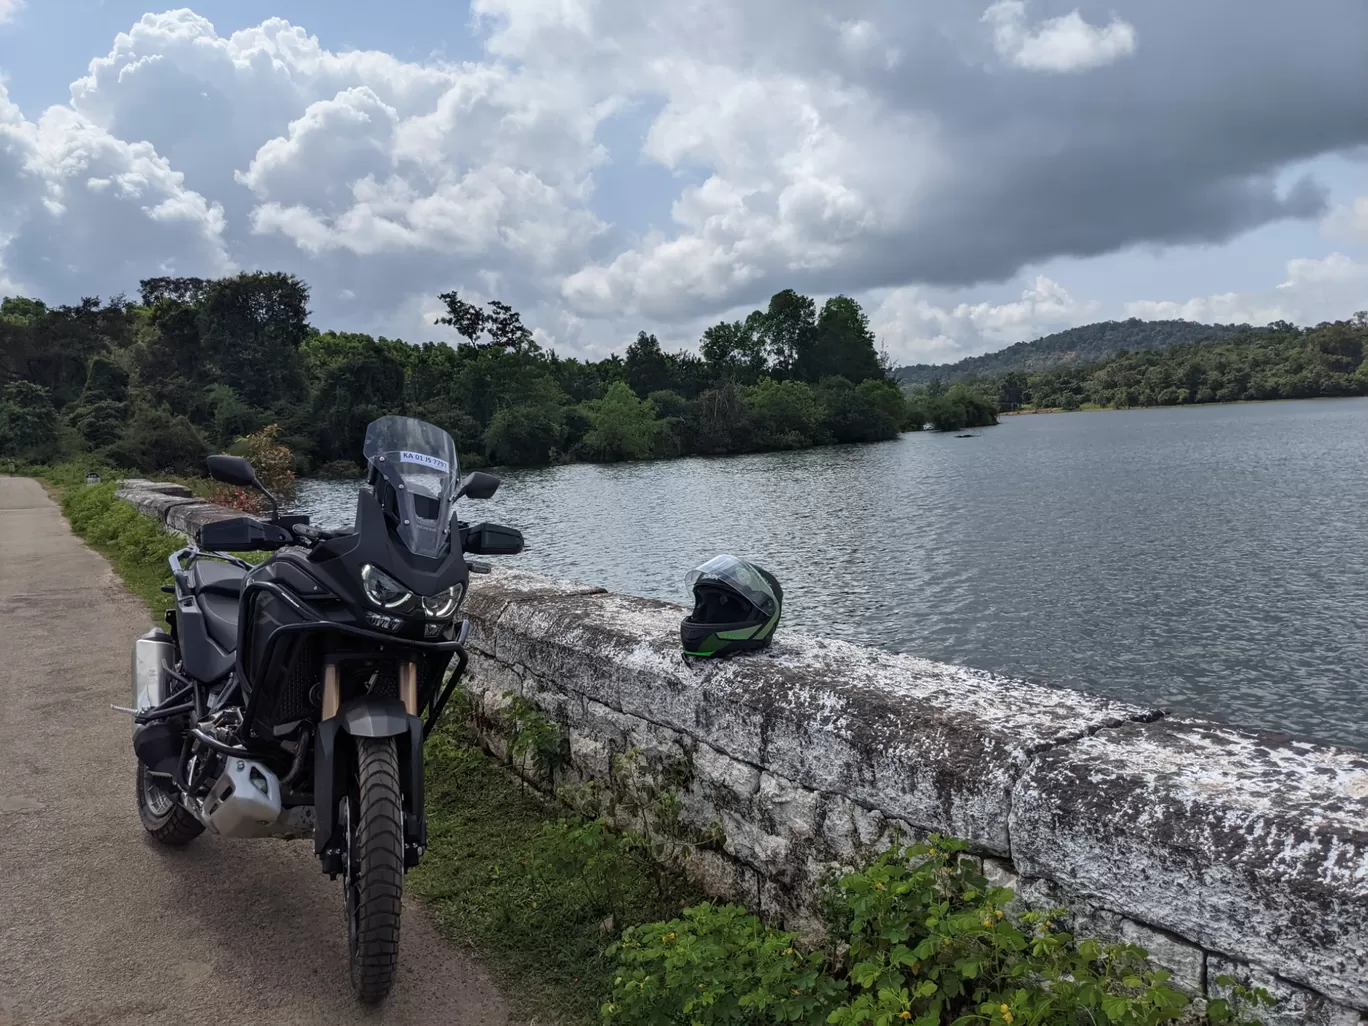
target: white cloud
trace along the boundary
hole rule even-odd
[[[870,323],[897,363],[949,362],[1095,320],[1101,305],[1095,301],[1077,301],[1058,283],[1041,274],[1022,292],[1019,300],[998,304],[985,302],[938,305],[927,298],[924,288],[906,287],[893,290],[871,311]]]
[[[25,6],[25,0],[0,0],[0,26],[13,20],[16,16]]]
[[[1362,245],[1368,245],[1368,195],[1358,197],[1349,205],[1339,205],[1333,208],[1322,223],[1321,228],[1323,234],[1331,238]]]
[[[0,197],[0,262],[13,284],[31,283],[36,270],[64,291],[64,301],[72,302],[89,293],[122,291],[139,277],[161,273],[226,272],[233,268],[224,243],[224,215],[222,207],[185,186],[184,178],[146,142],[129,143],[114,137],[69,108],[52,107],[35,123],[23,118],[0,82]]]
[[[1326,43],[1351,39],[1362,0],[1306,0],[1326,11],[1293,16],[1268,0],[1213,0],[1248,28],[1238,52],[1224,47],[1224,15],[1168,25],[1147,5],[1144,49],[1122,16],[1029,18],[1023,2],[968,7],[953,0],[852,0],[833,18],[828,5],[777,0],[682,0],[662,6],[623,0],[472,0],[473,25],[485,52],[469,62],[406,61],[378,51],[331,52],[304,29],[276,17],[226,36],[190,9],[142,16],[71,87],[71,103],[27,118],[0,101],[0,217],[0,264],[8,278],[56,300],[126,289],[164,268],[205,275],[233,266],[293,270],[311,283],[317,322],[419,338],[430,336],[433,296],[447,289],[510,301],[555,344],[584,352],[622,346],[641,327],[691,342],[699,325],[791,286],[813,294],[892,295],[886,320],[910,344],[942,336],[955,346],[1008,342],[1088,317],[1090,307],[1038,281],[1021,302],[942,304],[943,291],[1003,281],[1062,254],[1084,259],[1138,243],[1218,243],[1274,219],[1322,215],[1315,189],[1278,193],[1273,168],[1351,144],[1363,125],[1355,88],[1362,55]],[[1010,63],[1038,71],[1082,70],[1135,53],[1124,92],[1103,93],[1104,81],[1052,73],[1003,77],[982,65],[989,34]]]
[[[1301,324],[1315,324],[1323,320],[1347,318],[1360,309],[1368,309],[1368,266],[1335,251],[1324,258],[1297,258],[1287,262],[1285,280],[1269,291],[1229,292],[1203,297],[1194,297],[1182,302],[1145,300],[1126,303],[1126,315],[1148,319],[1182,319],[1203,322],[1265,324],[1280,320]]]
[[[1116,16],[1102,28],[1090,25],[1077,9],[1066,15],[1045,20],[1034,27],[1026,25],[1026,5],[1024,0],[999,0],[983,12],[982,21],[992,26],[994,46],[999,56],[1013,65],[1026,70],[1062,73],[1083,71],[1106,65],[1133,53],[1137,47],[1134,26]]]

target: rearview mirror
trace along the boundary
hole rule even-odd
[[[207,464],[210,477],[219,482],[238,487],[253,487],[256,483],[256,475],[249,461],[241,457],[229,455],[214,455],[207,458]]]
[[[494,475],[476,471],[467,476],[453,498],[467,497],[473,499],[489,499],[495,494],[501,482],[500,478]]]

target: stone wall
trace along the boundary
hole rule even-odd
[[[1112,700],[781,630],[770,651],[717,662],[684,658],[677,633],[684,608],[508,570],[474,582],[465,610],[473,624],[471,689],[492,724],[509,691],[524,695],[561,723],[568,733],[574,773],[581,778],[607,779],[613,754],[634,748],[655,759],[685,760],[694,770],[685,808],[698,827],[719,821],[727,835],[723,852],[700,857],[699,880],[717,896],[738,900],[793,928],[811,928],[811,899],[818,876],[888,842],[895,827],[906,837],[948,833],[970,841],[990,874],[1033,904],[1065,904],[1075,910],[1078,932],[1142,944],[1194,996],[1218,996],[1217,977],[1228,974],[1267,987],[1284,1000],[1268,1021],[1360,1026],[1368,1009],[1368,754],[1171,716]]]
[[[680,607],[509,570],[475,579],[464,609],[472,624],[470,689],[490,725],[511,691],[529,699],[565,726],[576,777],[607,780],[614,754],[637,748],[649,759],[685,761],[693,770],[685,810],[695,825],[722,824],[724,850],[702,854],[693,867],[705,888],[800,930],[814,927],[810,904],[817,878],[833,865],[851,865],[892,838],[944,833],[969,840],[988,874],[1033,904],[1065,904],[1074,909],[1078,932],[1141,943],[1194,996],[1216,996],[1225,973],[1267,988],[1283,1000],[1268,1024],[1368,1025],[1368,754],[1163,714],[1099,697],[780,630],[770,651],[719,661],[685,659],[679,649]],[[182,533],[231,514],[168,487],[126,481],[120,496]],[[486,740],[497,751],[501,738],[491,729]]]

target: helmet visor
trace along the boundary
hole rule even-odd
[[[728,554],[723,554],[715,557],[688,573],[685,578],[686,586],[691,592],[699,583],[718,582],[731,587],[755,605],[766,616],[772,616],[777,608],[776,596],[768,583],[753,564]]]

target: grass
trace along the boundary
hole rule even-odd
[[[407,877],[409,890],[426,901],[446,939],[475,949],[494,973],[511,1004],[528,1023],[593,1023],[612,989],[614,963],[604,957],[604,949],[625,927],[670,918],[699,897],[681,886],[670,900],[661,897],[656,883],[640,864],[630,859],[615,867],[612,900],[556,867],[547,847],[548,830],[566,811],[532,791],[476,746],[455,703],[427,745],[426,796],[430,842],[423,863]],[[74,531],[110,562],[127,587],[145,603],[154,622],[161,623],[171,598],[159,589],[171,583],[168,556],[186,543],[114,496],[118,485],[111,472],[100,486],[85,486],[85,466],[66,465],[48,468],[25,468],[53,491]]]
[[[145,603],[154,622],[163,623],[165,610],[172,604],[171,596],[161,591],[162,586],[169,586],[172,580],[168,560],[170,555],[185,545],[184,538],[167,532],[155,519],[140,514],[130,504],[115,499],[116,481],[85,487],[83,474],[80,485],[57,486],[63,511],[75,532],[89,545],[108,559],[129,590]]]
[[[642,867],[631,859],[614,865],[616,894],[610,905],[596,889],[557,870],[547,858],[547,828],[565,812],[526,789],[510,773],[475,746],[459,727],[443,724],[427,743],[427,800],[430,845],[422,864],[409,875],[409,888],[428,902],[445,937],[475,947],[498,977],[509,1000],[529,1022],[587,1023],[597,1020],[600,1007],[610,994],[616,964],[603,956],[604,948],[627,926],[668,919],[699,898],[692,891],[664,900]]]

